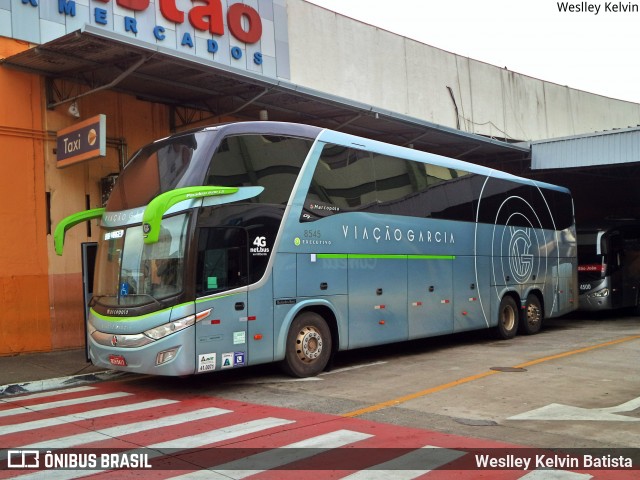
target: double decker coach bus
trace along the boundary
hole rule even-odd
[[[544,319],[574,310],[577,292],[576,247],[572,197],[567,189],[540,183],[460,161],[311,126],[273,122],[245,122],[208,127],[159,140],[139,150],[123,170],[104,209],[81,212],[63,220],[55,231],[56,248],[61,254],[65,230],[80,222],[100,216],[101,229],[88,325],[90,359],[98,366],[158,375],[185,375],[278,361],[295,377],[319,374],[336,351],[478,329],[492,329],[503,339],[538,332]]]
[[[599,311],[623,308],[634,308],[640,312],[640,221],[631,219],[605,220],[597,224],[583,226],[578,229],[578,255],[579,309],[587,311]]]

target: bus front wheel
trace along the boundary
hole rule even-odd
[[[495,330],[497,337],[501,339],[510,339],[514,338],[518,330],[519,318],[519,311],[515,300],[510,295],[505,295],[501,300],[498,312],[498,323]]]
[[[520,326],[520,332],[529,335],[535,334],[539,332],[541,328],[544,314],[539,298],[535,294],[530,294],[527,298],[523,321]]]
[[[330,358],[332,347],[331,332],[325,320],[319,315],[313,312],[303,312],[294,319],[287,336],[285,358],[282,365],[286,373],[296,377],[309,377],[317,375],[324,370]]]

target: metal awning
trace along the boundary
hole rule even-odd
[[[640,162],[640,127],[631,127],[624,129],[619,129],[531,142],[532,156],[532,170],[538,170],[595,167],[607,167],[605,168],[632,166],[637,169]],[[621,170],[625,175],[629,174],[625,170]]]
[[[54,88],[56,79],[85,84],[90,89],[80,96],[107,89],[123,92],[144,100],[172,106],[174,123],[178,126],[185,126],[191,122],[211,118],[213,123],[223,116],[257,120],[261,110],[269,111],[269,120],[303,123],[336,130],[399,145],[412,145],[417,149],[492,166],[513,160],[524,161],[530,158],[529,148],[457,130],[335,96],[276,79],[270,78],[144,42],[109,31],[88,25],[82,29],[2,60],[5,66],[43,75],[49,80],[48,99],[49,107],[73,101],[75,97],[62,94]]]

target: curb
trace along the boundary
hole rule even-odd
[[[124,372],[112,370],[106,370],[106,371],[55,378],[51,379],[37,380],[28,382],[11,384],[0,386],[0,397],[17,395],[29,393],[34,393],[77,385],[102,381],[112,380],[128,374],[128,372]]]

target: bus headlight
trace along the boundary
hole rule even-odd
[[[588,297],[593,298],[598,298],[605,297],[609,296],[609,290],[608,288],[604,288],[602,289],[592,293],[588,294]]]
[[[196,317],[195,315],[190,315],[192,316],[185,317],[151,329],[145,331],[144,334],[153,339],[156,340],[160,339],[190,326],[194,325]]]

